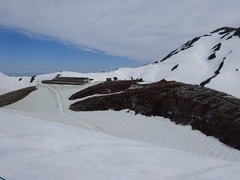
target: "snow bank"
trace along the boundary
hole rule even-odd
[[[52,123],[15,114],[11,114],[0,111],[0,171],[0,177],[7,179],[54,179],[63,180],[67,179],[110,180],[114,179],[117,180],[142,180],[149,179],[153,180],[186,179],[213,179],[226,180],[224,179],[238,180],[240,175],[240,165],[231,162],[202,157],[169,149],[157,147],[139,142],[107,136],[107,135],[96,133],[60,124]]]

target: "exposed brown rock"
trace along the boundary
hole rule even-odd
[[[22,99],[32,92],[36,90],[37,88],[35,86],[31,86],[31,87],[24,88],[19,90],[14,91],[1,95],[0,96],[0,107],[6,106],[14,103]]]

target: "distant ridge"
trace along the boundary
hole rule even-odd
[[[58,75],[66,77],[87,77],[93,79],[93,81],[104,81],[108,78],[112,78],[117,77],[118,80],[142,79],[149,82],[156,82],[163,79],[204,86],[218,90],[240,98],[240,53],[239,49],[240,45],[240,28],[226,27],[221,27],[211,32],[198,37],[193,38],[178,48],[174,50],[161,60],[136,68],[120,68],[114,71],[95,73],[81,73],[67,72],[65,71],[35,76],[33,81],[31,81],[31,77],[25,77],[21,79],[18,77],[14,77],[7,83],[16,82],[14,90],[17,89],[17,85],[21,86],[32,86],[44,80],[50,80],[54,78]],[[10,86],[6,84],[5,87]]]

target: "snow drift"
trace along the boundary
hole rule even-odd
[[[11,114],[0,111],[0,168],[0,177],[6,179],[54,179],[63,180],[68,179],[109,180],[115,179],[116,180],[142,180],[149,179],[153,180],[184,179],[204,179],[209,180],[213,179],[226,180],[224,179],[238,180],[240,175],[240,166],[236,163],[203,157],[190,154],[165,148],[158,147],[135,141],[117,138],[72,127],[60,124],[52,123],[11,113]]]

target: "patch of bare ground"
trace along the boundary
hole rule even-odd
[[[19,90],[14,91],[1,95],[0,96],[0,107],[3,107],[14,103],[22,99],[32,92],[36,90],[37,88],[35,86],[31,86],[31,87],[24,88]]]
[[[84,97],[95,94],[106,94],[103,96],[92,97],[75,103],[70,106],[70,109],[74,111],[84,111],[107,110],[111,109],[116,110],[130,109],[140,114],[148,116],[162,116],[171,120],[178,124],[191,125],[193,129],[199,130],[209,136],[214,136],[222,142],[232,147],[240,150],[240,100],[229,95],[215,90],[199,86],[164,80],[159,82],[145,85],[133,84],[129,82],[113,83],[114,84],[103,83],[81,91],[74,95],[75,99],[77,98]],[[118,94],[106,95],[108,92],[124,91]],[[74,99],[72,96],[70,99]]]

